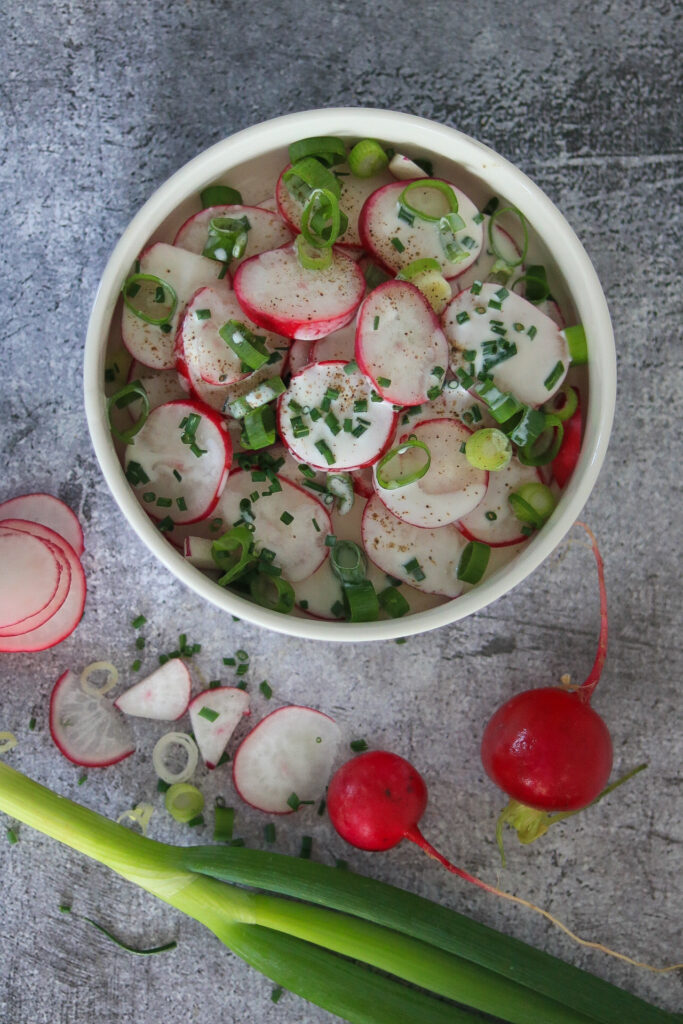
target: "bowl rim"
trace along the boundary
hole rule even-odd
[[[225,138],[194,157],[157,188],[124,230],[102,273],[89,318],[85,344],[84,371],[85,410],[92,443],[106,483],[123,514],[144,544],[179,580],[208,602],[239,618],[283,634],[306,639],[346,642],[395,639],[446,626],[482,609],[515,588],[545,560],[570,529],[592,491],[606,453],[613,420],[616,395],[616,353],[608,306],[593,265],[570,225],[545,193],[523,172],[486,145],[453,128],[412,114],[365,107],[331,107],[292,113],[259,123]],[[326,134],[359,137],[374,137],[432,151],[463,166],[527,215],[536,236],[552,251],[554,263],[567,284],[578,315],[589,337],[600,341],[589,346],[589,383],[586,425],[579,462],[550,520],[509,566],[461,596],[436,607],[404,618],[365,623],[353,623],[294,617],[267,610],[221,587],[186,561],[155,527],[136,499],[126,480],[109,431],[103,382],[108,334],[122,279],[152,234],[184,200],[246,161],[304,137]]]

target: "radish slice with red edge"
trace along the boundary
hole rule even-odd
[[[35,538],[37,542],[46,545],[53,557],[58,568],[59,577],[56,588],[49,601],[36,613],[25,618],[13,625],[0,628],[0,637],[14,637],[27,634],[48,622],[56,613],[66,600],[70,589],[71,581],[71,570],[69,561],[60,548],[44,539]],[[19,538],[29,538],[29,534],[8,530],[7,535],[12,538],[15,545],[19,540],[19,547],[22,542]],[[24,577],[24,585],[31,585],[36,583],[35,577]],[[4,576],[0,582],[0,594],[9,580],[9,576]],[[4,533],[0,523],[0,535]]]
[[[143,426],[125,452],[126,476],[148,513],[159,520],[168,517],[173,523],[191,523],[210,515],[225,485],[232,457],[232,446],[224,420],[212,410],[196,402],[182,400],[164,404],[151,412]]]
[[[487,472],[472,466],[460,448],[472,434],[459,420],[442,418],[417,422],[397,441],[394,449],[398,454],[383,466],[381,459],[373,468],[374,487],[378,496],[390,511],[404,522],[419,527],[437,528],[452,523],[474,510],[484,498],[487,490]],[[391,483],[394,473],[392,463],[424,467],[425,448],[429,455],[429,467],[422,476],[402,486],[388,487],[382,486],[382,481]],[[418,443],[409,448],[413,441]]]
[[[249,697],[246,692],[234,687],[219,687],[205,690],[192,700],[189,709],[192,728],[201,756],[209,769],[214,769],[218,764],[233,733],[243,716],[249,715]]]
[[[301,267],[294,245],[285,247],[255,256],[241,264],[235,274],[234,287],[239,303],[249,318],[261,327],[295,339],[313,340],[323,337],[339,329],[352,320],[365,292],[365,280],[356,263],[336,246],[332,248],[332,262],[326,269],[312,270]]]
[[[489,238],[490,217],[486,216],[483,223],[484,243],[476,261],[450,281],[454,295],[472,286],[476,281],[485,282],[493,272],[494,265],[498,262],[499,258],[494,251]],[[521,251],[511,235],[499,226],[498,222],[494,221],[491,232],[495,241],[496,249],[509,264],[508,270],[509,276],[508,280],[511,284],[524,273],[524,267],[519,262]]]
[[[455,238],[469,254],[458,262],[452,262],[446,257],[438,220],[428,221],[416,216],[412,222],[399,216],[401,205],[400,198],[406,187],[413,183],[405,181],[394,182],[374,191],[364,204],[359,220],[359,232],[361,243],[377,262],[391,273],[397,273],[410,263],[418,259],[433,258],[439,262],[446,280],[455,277],[467,269],[476,259],[482,247],[484,237],[482,223],[477,221],[478,211],[474,203],[457,187],[440,179],[428,179],[438,181],[452,190],[458,205],[458,213],[466,225],[455,233]],[[411,190],[409,198],[411,205],[415,205],[436,217],[448,213],[445,197],[434,187],[421,187],[417,182],[417,187]]]
[[[289,366],[292,374],[298,373],[302,368],[313,361],[312,354],[313,342],[302,340],[293,341],[289,351]]]
[[[122,316],[122,341],[133,357],[145,365],[157,369],[172,369],[174,365],[174,336],[185,305],[200,287],[211,284],[219,277],[223,267],[221,263],[159,241],[153,244],[141,254],[139,262],[140,268],[136,273],[151,275],[170,285],[173,289],[177,299],[173,313],[164,325],[150,324],[135,314],[124,304]],[[229,282],[226,278],[223,282],[223,288],[229,291]]]
[[[279,709],[266,716],[242,742],[235,755],[233,767],[233,779],[236,790],[244,801],[257,809],[267,813],[284,814],[292,813],[301,803],[314,803],[322,797],[341,741],[341,731],[332,718],[311,708],[299,706],[287,706]]]
[[[360,468],[376,461],[389,447],[396,428],[397,414],[392,405],[382,399],[375,391],[370,380],[350,363],[331,361],[309,365],[291,378],[287,391],[279,397],[277,408],[278,432],[281,439],[297,460],[319,470],[333,472]]]
[[[355,346],[356,360],[361,371],[371,378],[379,394],[387,400],[399,405],[412,406],[428,401],[439,394],[445,377],[449,356],[448,342],[430,305],[418,288],[408,282],[400,281],[388,281],[374,289],[363,302],[359,312]]]
[[[0,529],[0,563],[2,567],[2,575],[0,579],[0,628],[14,627],[26,620],[34,617],[49,605],[58,588],[61,572],[60,566],[50,546],[29,534],[19,534],[9,529]]]
[[[87,693],[81,687],[78,675],[68,669],[57,681],[51,694],[49,720],[50,730],[53,740],[63,755],[75,764],[87,767],[104,767],[118,762],[131,755],[135,749],[127,722],[113,704],[104,698]]]
[[[157,669],[150,675],[129,688],[114,701],[114,706],[126,714],[161,721],[173,721],[182,717],[188,709],[191,689],[191,677],[186,665],[181,659],[173,658]]]
[[[15,497],[0,504],[0,521],[8,519],[21,519],[42,525],[56,532],[69,543],[78,557],[82,556],[84,549],[83,533],[79,520],[70,507],[52,495],[43,493],[33,493]]]
[[[522,531],[525,524],[516,517],[508,501],[509,496],[524,484],[541,482],[541,476],[536,468],[521,464],[514,455],[508,465],[501,470],[489,473],[486,494],[474,510],[460,519],[459,526],[464,535],[469,539],[485,543],[492,547],[513,545],[524,540],[526,535]]]
[[[212,556],[212,540],[199,536],[193,535],[184,538],[182,550],[185,560],[197,568],[207,571],[214,570],[218,568],[216,563]]]
[[[246,247],[243,256],[229,261],[229,265],[232,271],[246,259],[265,251],[272,250],[292,241],[292,231],[279,215],[259,207],[236,205],[225,205],[206,208],[188,219],[180,228],[172,244],[194,253],[201,255],[207,243],[210,221],[215,218],[238,219],[245,216],[249,223]]]
[[[177,370],[154,370],[133,359],[128,375],[128,382],[138,381],[144,388],[147,395],[150,411],[167,402],[188,398],[189,384]],[[137,421],[140,417],[142,410],[141,399],[135,399],[125,407],[133,421]]]
[[[310,355],[310,362],[321,362],[335,360],[341,360],[348,362],[354,359],[355,353],[356,322],[352,321],[344,327],[325,337],[316,341],[312,345]]]

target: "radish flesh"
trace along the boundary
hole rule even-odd
[[[68,669],[57,681],[51,694],[49,721],[51,735],[60,752],[73,763],[86,767],[104,767],[118,762],[131,755],[135,749],[127,722],[111,702],[102,697],[87,693],[81,687],[78,675]]]
[[[61,574],[60,566],[50,546],[41,540],[30,535],[18,533],[9,529],[4,530],[0,528],[0,563],[2,567],[2,575],[0,579],[0,628],[13,627],[41,612],[50,602],[57,590]]]
[[[246,692],[235,687],[219,687],[205,690],[192,700],[189,710],[193,733],[203,760],[209,769],[213,769],[217,766],[234,731],[244,715],[249,715],[249,697]]]
[[[0,521],[8,519],[21,519],[42,525],[56,532],[69,543],[78,557],[82,556],[84,549],[83,532],[79,521],[74,513],[66,504],[50,494],[40,493],[33,493],[15,497],[0,504]]]
[[[231,271],[247,258],[284,245],[292,240],[292,233],[287,225],[278,214],[259,207],[234,205],[207,207],[187,220],[178,231],[173,244],[194,253],[201,255],[207,243],[211,219],[224,217],[234,219],[246,217],[249,223],[246,246],[243,256],[229,261]]]
[[[187,710],[190,701],[191,677],[186,665],[181,659],[174,658],[162,665],[149,676],[132,686],[114,701],[114,705],[118,710],[133,716],[164,721],[172,721],[181,718]]]

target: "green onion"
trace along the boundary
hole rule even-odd
[[[397,252],[402,253],[405,249],[405,247],[398,237],[392,237],[390,240],[391,244],[396,250]]]
[[[198,713],[199,716],[205,718],[208,722],[213,722],[217,720],[220,714],[207,706],[203,706]]]
[[[514,205],[502,208],[497,208],[491,215],[488,225],[488,235],[490,247],[498,260],[492,269],[494,273],[498,270],[516,267],[524,263],[528,248],[528,229],[526,219],[522,213]],[[496,237],[493,230],[497,220],[506,214],[512,214],[519,220],[522,230],[523,238],[522,245],[518,247],[520,251],[519,257],[515,260],[510,260],[507,255],[499,250]]]
[[[551,391],[563,375],[565,368],[562,361],[558,361],[546,378],[543,383],[546,390]]]
[[[232,401],[227,401],[227,412],[237,419],[243,419],[251,409],[256,409],[272,401],[286,390],[284,382],[278,375],[264,381],[244,395]],[[265,479],[265,473],[259,478],[252,476],[253,479]]]
[[[214,206],[242,205],[242,197],[239,191],[229,186],[221,185],[214,185],[206,188],[200,193],[200,199],[203,209],[207,209]]]
[[[219,585],[226,586],[245,573],[248,568],[254,563],[256,559],[253,549],[253,535],[245,526],[240,525],[233,528],[212,542],[211,555],[217,566],[224,574],[218,581]]]
[[[200,814],[204,806],[204,798],[201,792],[194,786],[188,783],[181,782],[170,785],[165,795],[165,807],[176,821],[187,824]]]
[[[251,228],[250,220],[245,216],[234,218],[224,216],[212,218],[209,223],[207,240],[202,253],[205,257],[225,263],[243,256],[248,242],[248,233]]]
[[[404,596],[395,587],[391,586],[386,588],[378,594],[378,600],[380,605],[387,613],[392,618],[396,618],[401,617],[410,611],[410,605]]]
[[[508,500],[515,515],[519,520],[539,529],[551,515],[557,504],[555,497],[549,487],[540,482],[529,482],[524,484],[515,492],[509,495]]]
[[[388,166],[389,158],[379,142],[373,139],[363,139],[354,145],[348,156],[348,165],[353,175],[363,179],[372,177],[379,173]]]
[[[363,739],[351,741],[349,745],[351,750],[357,753],[364,752],[368,750],[368,746],[367,742]]]
[[[299,807],[307,805],[311,805],[315,802],[311,800],[300,800],[296,792],[292,792],[288,798],[286,802],[291,809],[295,811],[299,809]]]
[[[441,265],[436,259],[429,257],[415,260],[403,267],[396,277],[396,280],[403,280],[411,282],[420,275],[427,272],[432,272],[441,273]]]
[[[271,991],[271,1001],[274,1003],[278,1003],[282,996],[284,989],[280,986],[275,986]]]
[[[449,213],[458,214],[458,200],[452,188],[445,182],[438,179],[426,178],[412,181],[404,188],[399,197],[399,203],[412,214],[422,220],[433,223],[440,223],[444,213],[433,215],[411,204],[407,197],[416,190],[425,189],[439,192],[446,200]]]
[[[331,567],[334,573],[344,585],[349,584],[359,584],[364,581],[367,570],[367,559],[363,550],[358,544],[347,540],[338,540],[331,550],[330,557]]]
[[[18,841],[18,836],[13,828],[6,828],[6,836],[7,840],[10,845],[15,845]]]
[[[360,583],[344,584],[344,597],[350,622],[358,622],[375,621],[379,614],[379,605],[377,595],[372,584],[369,580],[365,579]]]
[[[376,477],[378,485],[384,489],[395,489],[404,487],[422,478],[429,470],[431,463],[431,456],[428,446],[413,436],[412,436],[388,452],[381,458],[376,467]],[[383,470],[396,459],[397,463],[393,468],[398,471],[396,476],[389,476]]]
[[[525,406],[522,411],[501,425],[501,429],[506,433],[511,442],[521,447],[532,444],[540,435],[545,427],[545,413],[541,410]]]
[[[263,696],[267,699],[271,699],[273,694],[272,688],[271,687],[267,680],[263,680],[259,685],[259,689]]]
[[[197,321],[201,321],[206,320],[211,318],[211,309],[200,309],[195,311],[194,315]]]
[[[339,163],[343,163],[346,159],[346,149],[344,143],[341,139],[333,137],[312,137],[289,144],[289,161],[293,165],[307,158],[312,157],[329,167]]]
[[[310,859],[312,850],[313,840],[311,836],[303,836],[300,850],[299,857],[306,860]]]
[[[275,442],[276,434],[275,414],[271,405],[264,405],[248,412],[242,420],[243,428],[240,440],[244,448],[256,450],[269,446]]]
[[[543,408],[543,412],[554,414],[560,421],[565,422],[572,417],[578,407],[578,391],[573,387],[566,385],[555,394],[555,395]]]
[[[264,826],[264,837],[266,842],[271,843],[276,842],[276,829],[274,823],[269,823]]]
[[[213,838],[214,842],[231,842],[233,838],[235,811],[233,807],[226,807],[223,803],[219,803],[217,797],[214,813],[214,825]]]
[[[259,572],[251,577],[249,585],[250,593],[254,601],[263,607],[286,614],[292,611],[295,601],[295,596],[293,586],[281,577]]]
[[[323,439],[315,443],[316,448],[324,458],[328,465],[332,465],[335,461],[335,457],[329,446]]]
[[[296,201],[305,204],[311,192],[316,189],[325,189],[331,192],[338,200],[341,193],[340,185],[334,174],[313,157],[305,157],[295,163],[283,173],[282,179],[285,186]]]
[[[427,577],[417,559],[414,557],[407,562],[403,564],[403,568],[418,582],[422,581]]]
[[[489,545],[476,541],[470,541],[463,550],[457,568],[457,578],[467,583],[476,584],[482,579],[488,565],[491,549]]]
[[[300,264],[304,269],[315,270],[323,270],[331,266],[333,258],[332,249],[328,246],[322,249],[313,248],[307,242],[303,235],[299,233],[295,240],[295,246],[298,260]]]
[[[301,220],[301,234],[311,248],[321,250],[332,246],[344,229],[342,225],[342,215],[340,210],[338,197],[328,189],[318,188],[312,190],[305,204]]]
[[[568,327],[560,332],[567,342],[572,365],[585,365],[588,361],[588,350],[584,326],[579,324]]]
[[[546,413],[544,430],[533,443],[518,448],[517,457],[522,464],[536,467],[546,465],[553,461],[560,449],[564,434],[564,428],[561,419],[553,414]]]
[[[469,463],[476,468],[489,471],[499,471],[508,465],[512,456],[512,450],[510,440],[502,431],[495,428],[483,428],[476,431],[469,436],[465,445],[465,454]]]
[[[135,436],[143,427],[148,417],[150,410],[150,404],[147,391],[139,379],[124,386],[108,399],[107,406],[107,413],[112,434],[119,440],[126,444],[130,443]],[[114,408],[123,409],[133,402],[140,400],[142,405],[139,417],[128,429],[121,431],[112,423],[112,413]]]
[[[524,297],[530,302],[536,305],[540,304],[550,297],[550,293],[548,285],[545,267],[541,265],[535,265],[527,267],[525,274],[518,277],[510,287],[513,291],[519,284],[524,284]]]
[[[253,334],[244,323],[234,320],[230,320],[219,329],[219,334],[228,346],[249,369],[255,371],[268,362],[269,354],[264,345],[264,338]]]
[[[136,317],[153,326],[162,326],[170,324],[178,304],[178,296],[172,285],[155,275],[135,273],[126,279],[122,287],[122,292],[124,304]],[[162,310],[155,310],[154,305],[161,305],[166,308]],[[133,298],[139,299],[137,303],[132,302]]]

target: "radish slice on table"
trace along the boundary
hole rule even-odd
[[[390,281],[375,288],[363,302],[359,311],[355,350],[359,367],[373,382],[379,393],[387,400],[400,405],[417,405],[439,394],[446,372],[449,355],[448,342],[428,301],[414,285],[403,281]]]
[[[292,232],[279,215],[259,207],[236,205],[226,205],[206,208],[188,219],[178,231],[173,244],[194,253],[201,255],[207,243],[210,223],[211,219],[224,217],[234,219],[246,217],[249,223],[246,247],[243,256],[229,261],[229,265],[232,271],[245,259],[265,251],[277,248],[292,241]]]
[[[30,535],[18,533],[9,529],[0,529],[0,562],[2,573],[0,580],[0,628],[12,627],[35,616],[48,606],[58,588],[61,570],[52,548],[41,540]]]
[[[19,549],[23,548],[23,542],[30,539],[35,543],[45,545],[54,560],[58,575],[57,585],[49,600],[35,613],[22,619],[14,624],[0,628],[0,638],[25,636],[48,622],[56,613],[63,604],[69,592],[71,583],[71,570],[69,561],[60,548],[46,540],[41,538],[34,538],[29,534],[11,530],[3,531],[0,523],[0,547],[3,547],[2,538],[9,537],[12,544]],[[7,574],[0,578],[0,597],[11,580],[11,562],[15,559],[11,557],[7,561]],[[24,576],[19,586],[19,592],[23,587],[30,586],[35,587],[37,581],[35,575]],[[5,562],[3,558],[3,571],[5,568]]]
[[[153,370],[134,360],[131,365],[128,377],[128,382],[138,381],[145,389],[149,403],[150,411],[167,402],[188,398],[189,386],[182,376],[175,370]],[[132,420],[137,421],[141,415],[142,409],[141,400],[137,399],[125,406]]]
[[[249,715],[249,697],[246,692],[234,687],[222,687],[205,690],[192,700],[189,709],[193,733],[203,760],[209,769],[214,769],[218,764],[230,738],[243,715]]]
[[[119,762],[133,753],[135,749],[127,722],[107,699],[84,692],[80,684],[79,677],[68,669],[57,681],[51,694],[49,721],[52,738],[62,754],[74,763],[86,767],[104,767]]]
[[[81,563],[70,544],[52,530],[37,523],[20,520],[7,520],[2,523],[2,529],[11,529],[19,533],[27,533],[44,540],[53,545],[67,563],[70,576],[66,595],[49,619],[39,626],[16,636],[0,636],[0,652],[32,652],[46,649],[55,645],[67,637],[76,627],[82,617],[86,594],[86,581]],[[55,600],[61,600],[59,590]]]
[[[237,470],[231,474],[224,492],[214,512],[229,526],[243,519],[254,525],[253,537],[258,551],[265,549],[275,553],[274,564],[282,569],[282,576],[290,582],[296,582],[310,576],[328,555],[329,549],[325,544],[325,539],[331,532],[329,515],[321,503],[299,486],[280,476],[275,477],[278,489],[274,489],[273,481],[255,482],[250,471]]]
[[[471,512],[461,518],[459,526],[465,536],[471,540],[477,540],[492,546],[506,546],[523,541],[526,537],[521,531],[525,524],[516,517],[510,506],[508,498],[524,484],[541,482],[541,476],[536,468],[523,465],[514,455],[508,465],[501,470],[489,473],[486,494],[478,506]]]
[[[114,706],[124,713],[134,716],[163,721],[170,721],[180,719],[187,711],[190,700],[191,684],[190,673],[182,660],[174,658],[162,665],[149,676],[132,686],[114,701]]]
[[[323,270],[309,270],[300,265],[294,246],[287,246],[251,258],[243,263],[236,272],[234,286],[239,303],[252,321],[260,326],[292,338],[314,340],[336,331],[352,320],[365,292],[365,280],[356,263],[337,247],[333,247],[331,265]]]
[[[368,556],[382,570],[421,591],[453,598],[462,594],[465,584],[457,578],[458,562],[467,542],[455,525],[449,525],[435,529],[420,528],[403,522],[391,513],[377,496],[369,500],[365,508],[362,524],[363,545]]]
[[[484,371],[490,374],[495,384],[501,391],[510,392],[522,402],[534,406],[542,405],[558,391],[566,375],[570,361],[568,346],[554,322],[525,299],[496,283],[477,285],[458,294],[447,307],[442,317],[443,328],[451,346],[450,366],[453,371],[464,370],[469,373],[473,364],[475,376]]]
[[[313,342],[302,340],[294,340],[289,350],[289,367],[292,374],[298,373],[302,368],[312,361],[312,354]]]
[[[45,493],[33,493],[12,498],[0,504],[0,521],[12,518],[21,519],[42,525],[54,531],[69,543],[78,557],[82,556],[84,549],[83,533],[79,520],[71,509],[61,501],[53,496]]]
[[[340,165],[333,170],[340,173],[338,180],[340,187],[339,208],[348,217],[348,228],[338,240],[343,245],[361,246],[358,224],[360,215],[364,202],[376,189],[393,180],[391,175],[385,171],[366,179],[361,179],[350,173],[347,165]],[[295,232],[299,232],[304,205],[292,196],[283,180],[284,175],[291,165],[286,165],[279,179],[276,188],[276,197],[280,214]]]
[[[374,192],[364,204],[359,221],[360,242],[382,266],[392,273],[397,273],[413,261],[426,258],[436,259],[441,265],[444,276],[449,280],[465,271],[476,259],[482,247],[484,237],[482,223],[476,221],[478,210],[472,201],[457,187],[440,179],[428,179],[440,181],[452,190],[458,205],[458,214],[464,221],[465,226],[455,232],[455,241],[467,255],[455,262],[448,259],[444,246],[444,240],[438,220],[424,220],[416,215],[412,223],[398,215],[402,205],[400,198],[409,182],[394,182]],[[410,191],[409,202],[435,217],[448,213],[446,198],[434,187],[420,187],[419,183]]]
[[[122,319],[122,341],[133,357],[145,365],[157,369],[174,369],[174,336],[185,305],[198,289],[214,282],[222,271],[222,264],[160,241],[152,245],[140,255],[138,273],[154,276],[173,288],[176,298],[175,308],[167,323],[160,325],[147,323],[124,304]],[[226,279],[223,283],[225,290],[229,290],[229,284]]]
[[[211,410],[197,402],[178,401],[165,404],[152,411],[142,428],[127,447],[125,455],[126,476],[149,514],[158,519],[168,518],[175,523],[190,523],[210,515],[225,485],[232,456],[231,442],[224,421]]]
[[[257,809],[269,813],[286,814],[296,810],[300,803],[316,801],[323,795],[341,739],[341,732],[334,720],[322,713],[308,707],[288,706],[277,710],[266,716],[242,742],[234,756],[233,777],[235,788],[243,800]]]
[[[490,217],[485,216],[482,226],[484,238],[483,246],[476,260],[464,271],[459,274],[450,282],[454,295],[472,286],[475,281],[484,282],[493,274],[493,269],[499,258],[492,248],[489,236],[489,229]],[[517,265],[521,255],[521,251],[509,233],[499,226],[498,222],[494,221],[492,232],[497,250],[510,264],[506,271],[511,282],[525,273],[522,265]],[[498,287],[502,287],[499,281]]]
[[[390,511],[404,522],[414,526],[431,528],[440,527],[454,522],[475,509],[485,496],[487,488],[487,472],[472,466],[460,449],[472,432],[458,420],[445,418],[417,422],[396,444],[397,455],[383,466],[381,461],[374,466],[374,484],[377,495]],[[400,466],[404,477],[414,475],[410,470],[424,467],[426,452],[430,453],[428,469],[422,476],[401,486],[395,484],[395,476]],[[410,448],[412,439],[419,443]],[[382,486],[383,481],[389,486]]]
[[[359,468],[377,460],[389,446],[396,429],[397,415],[392,405],[375,393],[370,380],[349,363],[330,361],[309,365],[292,377],[287,391],[279,397],[277,408],[278,432],[283,442],[298,461],[317,469],[332,472]]]
[[[312,343],[310,355],[310,362],[321,362],[333,360],[342,360],[346,362],[353,360],[355,356],[356,321],[353,321],[346,326],[323,338]]]

